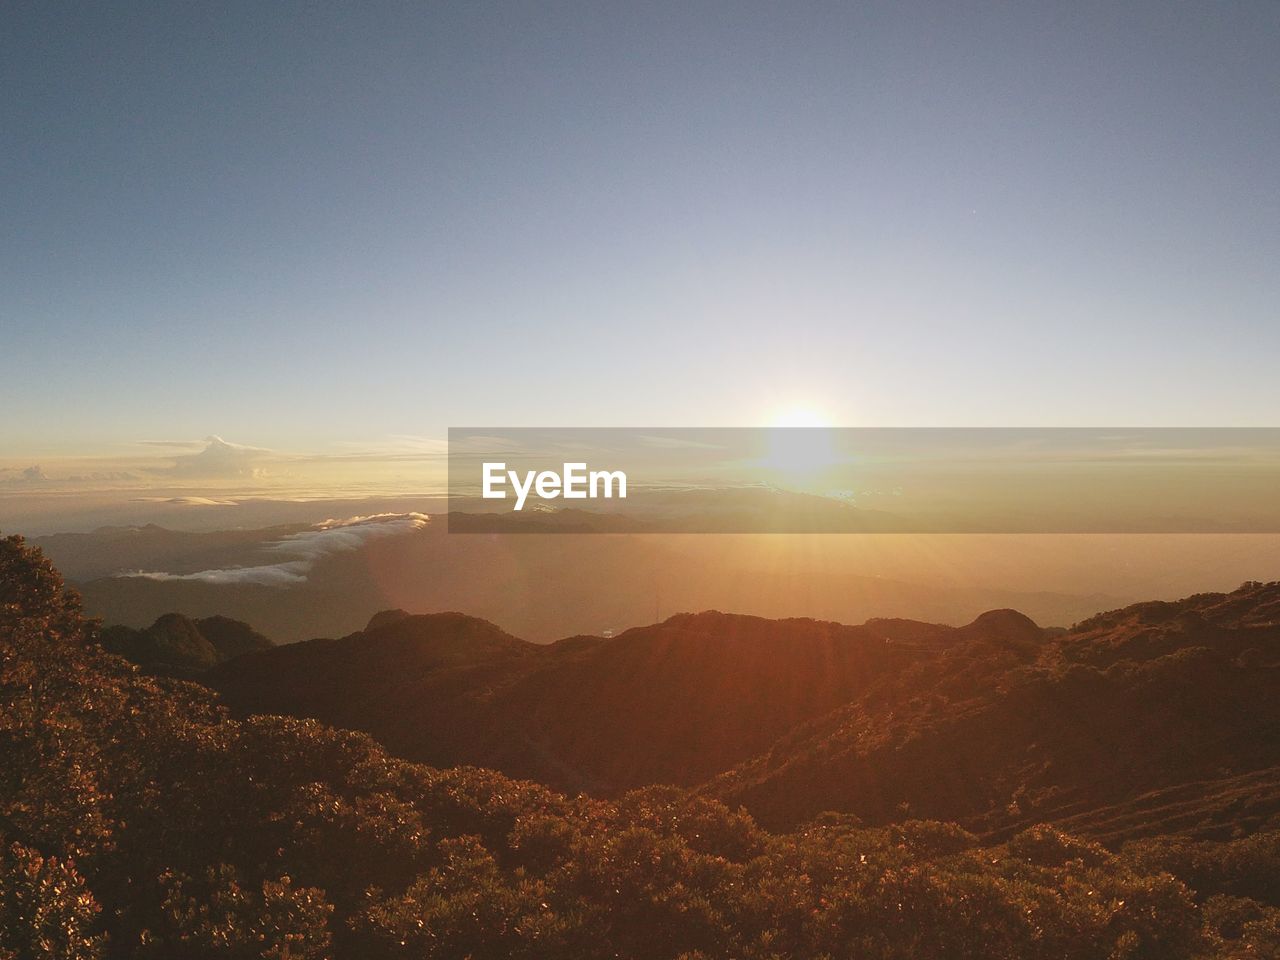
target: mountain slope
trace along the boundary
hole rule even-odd
[[[823,810],[846,810],[878,823],[909,814],[955,818],[980,831],[1004,832],[1041,820],[1061,820],[1089,833],[1120,835],[1113,806],[1188,784],[1204,784],[1204,817],[1183,827],[1210,834],[1235,816],[1209,802],[1212,786],[1280,765],[1280,585],[1248,584],[1231,594],[1203,594],[1174,603],[1146,603],[1094,617],[1068,633],[1035,646],[978,640],[944,651],[938,659],[884,683],[846,707],[820,719],[709,785],[706,792],[732,803],[743,803],[765,822],[782,825],[800,822]],[[1280,812],[1280,800],[1266,784],[1249,789],[1243,780],[1235,802],[1255,808],[1255,819],[1268,820]]]
[[[1045,631],[1017,611],[997,609],[960,628],[898,620],[873,620],[859,627],[809,620],[769,620],[711,612],[677,617],[612,638],[576,637],[546,647],[525,643],[463,615],[380,616],[369,629],[338,641],[318,641],[262,652],[216,668],[205,678],[238,713],[283,712],[369,732],[399,755],[442,765],[479,764],[569,790],[606,796],[654,782],[696,787],[779,828],[792,828],[829,809],[884,824],[908,815],[953,820],[994,838],[1045,820],[1115,841],[1163,830],[1218,837],[1246,821],[1256,827],[1270,824],[1280,809],[1268,772],[1280,764],[1280,585],[1249,584],[1230,594],[1200,594],[1181,601],[1144,603],[1093,617],[1069,631]]]
[[[792,728],[848,702],[877,677],[906,668],[958,631],[930,624],[898,624],[892,637],[877,629],[801,619],[776,621],[710,612],[679,616],[611,638],[573,637],[545,647],[514,640],[485,622],[452,614],[403,617],[336,641],[320,640],[273,649],[229,663],[204,677],[237,712],[287,712],[369,732],[400,755],[435,763],[476,763],[569,789],[607,794],[651,783],[696,784],[763,750]]]

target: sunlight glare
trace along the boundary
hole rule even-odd
[[[814,407],[796,406],[781,411],[772,418],[769,434],[769,449],[764,464],[769,469],[785,475],[793,481],[810,479],[837,462],[830,421]]]

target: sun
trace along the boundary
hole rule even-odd
[[[818,409],[808,406],[792,406],[779,411],[770,418],[770,427],[803,427],[807,428],[831,426],[829,419]]]
[[[768,451],[762,465],[771,471],[784,475],[792,481],[804,482],[812,479],[838,462],[830,421],[817,408],[796,406],[781,411],[772,418],[768,432]]]

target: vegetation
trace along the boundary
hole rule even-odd
[[[785,835],[764,831],[744,812],[673,787],[648,787],[607,801],[565,795],[476,767],[439,770],[391,758],[368,736],[281,716],[232,719],[211,692],[186,681],[149,675],[98,645],[96,624],[85,620],[48,563],[14,537],[0,543],[0,958],[99,958],[602,958],[1005,958],[1058,960],[1280,956],[1280,917],[1273,888],[1257,878],[1280,876],[1275,837],[1205,848],[1148,843],[1118,852],[1036,825],[996,845],[947,823],[915,821],[868,827],[847,815],[825,815]]]

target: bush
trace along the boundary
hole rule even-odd
[[[101,957],[104,937],[96,928],[100,908],[71,862],[44,856],[17,842],[0,844],[0,958],[11,960],[95,960]]]

